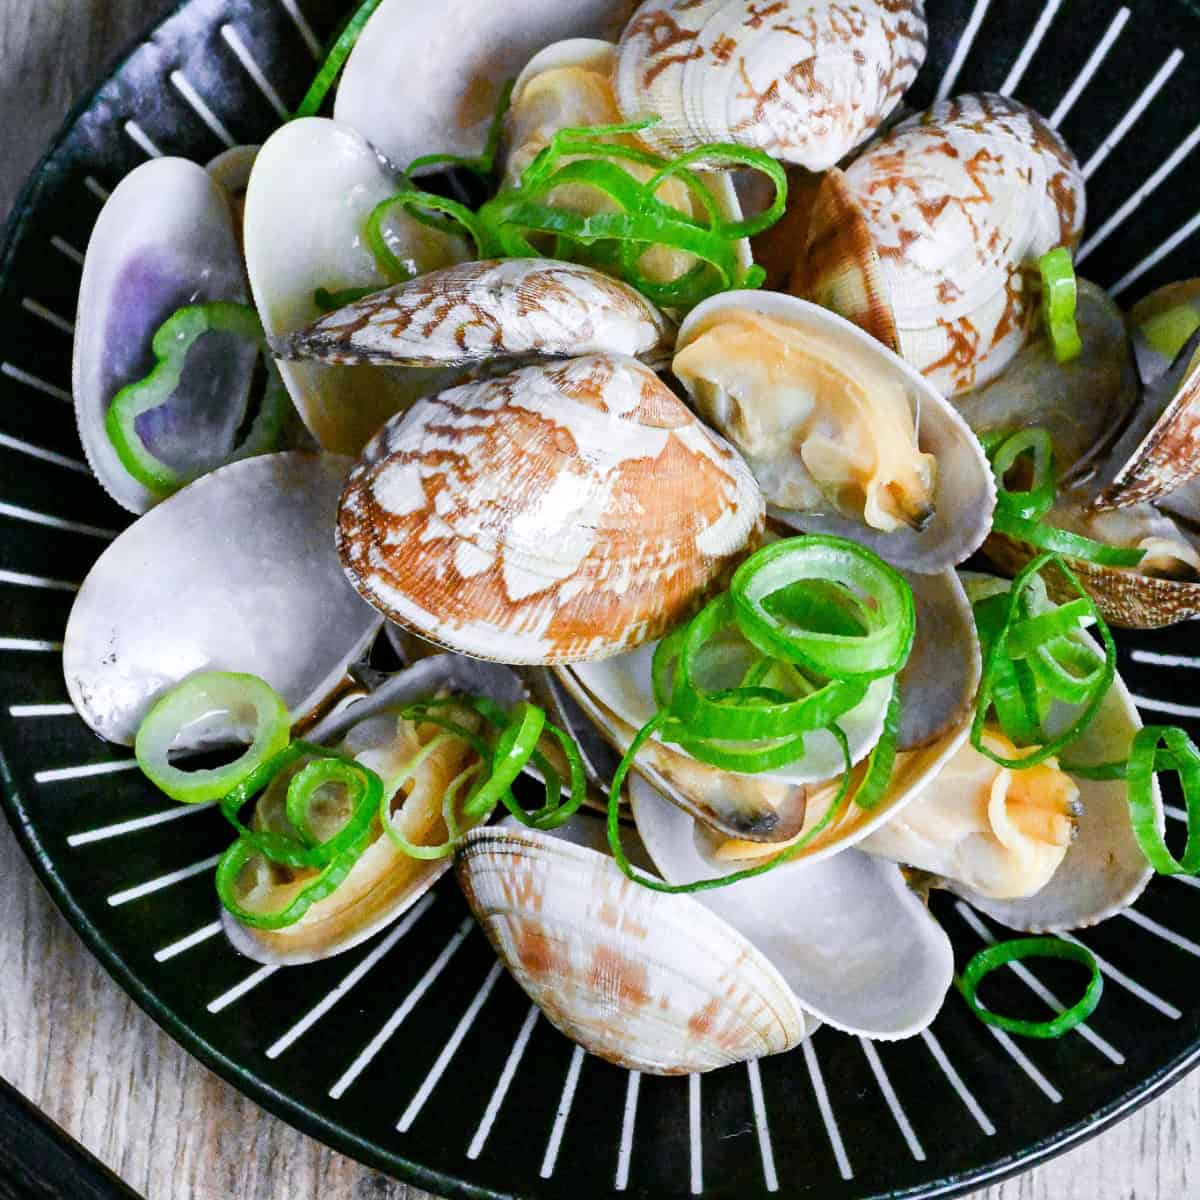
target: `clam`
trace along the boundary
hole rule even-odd
[[[1006,367],[1028,339],[1035,319],[1037,259],[1059,245],[1074,249],[1082,232],[1085,212],[1084,180],[1069,149],[1039,115],[1012,99],[982,93],[946,101],[897,125],[842,172],[833,169],[826,177],[814,207],[808,241],[793,278],[793,290],[854,320],[915,366],[943,395],[956,396],[991,381]]]
[[[107,432],[106,419],[113,400],[123,387],[147,376],[156,362],[150,346],[156,331],[175,311],[190,304],[219,300],[245,302],[245,280],[227,192],[202,167],[182,158],[162,158],[146,163],[127,175],[106,203],[89,241],[80,292],[74,347],[73,394],[80,437],[88,461],[101,485],[123,508],[142,514],[161,498],[127,472]],[[153,411],[166,418],[154,426],[138,425],[152,452],[186,477],[195,477],[221,464],[232,452],[247,408],[258,346],[226,334],[207,334],[197,342],[169,405]]]
[[[657,1074],[700,1072],[792,1049],[814,1028],[775,961],[706,907],[686,897],[661,895],[629,881],[605,854],[530,830],[477,829],[468,835],[457,857],[457,876],[472,910],[508,970],[558,1029],[591,1052],[630,1069]]]
[[[945,876],[945,884],[1001,923],[1015,929],[1042,932],[1085,927],[1099,923],[1135,902],[1153,873],[1132,832],[1125,781],[1092,781],[1070,776],[1070,765],[1089,766],[1124,758],[1141,723],[1135,703],[1118,676],[1094,720],[1054,763],[1026,771],[1004,772],[967,747],[897,819],[863,844],[863,848]],[[1006,590],[1007,583],[986,577],[968,578],[968,593],[975,599]],[[1077,711],[1059,703],[1046,719],[1048,733],[1067,727]],[[1166,823],[1157,783],[1153,784],[1160,831]],[[1084,633],[1077,634],[1079,644],[1100,653]]]
[[[733,142],[760,148],[776,158],[817,171],[833,166],[875,131],[913,81],[925,57],[927,33],[922,0],[862,0],[850,6],[827,0],[786,0],[760,5],[748,0],[648,0],[623,32],[614,80],[618,102],[626,120],[653,113],[663,119],[641,135],[656,149],[672,155],[709,143]]]
[[[907,886],[898,867],[849,848],[825,860],[787,863],[733,886],[696,894],[698,903],[742,934],[776,966],[803,1010],[843,1031],[885,1040],[910,1037],[929,1025],[941,1007],[953,976],[953,955],[948,938]],[[683,812],[640,779],[630,778],[631,801],[639,835],[663,877],[674,884],[726,875],[739,864],[716,856],[718,845]]]
[[[762,533],[763,505],[757,487],[738,455],[702,425],[650,370],[629,357],[594,355],[519,370],[501,378],[478,381],[427,398],[384,426],[350,476],[338,516],[338,544],[345,570],[362,595],[388,617],[439,644],[478,657],[537,666],[606,657],[654,639],[695,610]]]
[[[277,342],[275,349],[285,357],[343,365],[460,366],[492,359],[613,353],[662,361],[674,339],[674,325],[634,288],[586,266],[543,259],[509,259],[471,262],[431,272],[369,296],[318,320],[312,326]]]
[[[1155,386],[1172,366],[1200,327],[1200,280],[1193,279],[1166,285],[1147,296],[1133,306],[1128,316],[1142,381],[1149,387]]]
[[[317,290],[382,289],[393,281],[383,276],[364,240],[364,227],[374,207],[403,188],[402,180],[354,130],[331,120],[309,118],[290,122],[271,136],[258,155],[246,193],[244,231],[246,260],[254,297],[267,334],[276,339],[304,328],[321,315]],[[323,448],[335,453],[356,455],[384,422],[421,395],[445,386],[451,377],[445,372],[370,368],[352,369],[318,364],[281,362],[278,367],[305,424]],[[458,239],[432,229],[402,212],[391,215],[384,230],[392,253],[415,274],[466,259],[466,246]]]
[[[344,459],[283,452],[227,465],[190,485],[133,523],[101,556],[85,580],[72,609],[65,636],[63,666],[69,695],[78,712],[94,731],[111,741],[131,745],[144,715],[161,692],[200,670],[229,670],[261,675],[283,696],[294,716],[304,715],[332,692],[348,667],[369,645],[382,622],[344,580],[331,536],[338,496],[350,463]]]
[[[510,670],[442,654],[390,678],[382,687],[321,722],[306,736],[310,742],[331,746],[378,774],[391,798],[392,820],[410,842],[431,846],[446,840],[443,797],[455,777],[478,760],[474,752],[457,738],[446,738],[431,746],[442,730],[401,719],[396,710],[409,702],[460,691],[487,696],[509,707],[523,697],[523,689]],[[336,892],[313,905],[298,923],[274,931],[244,925],[222,908],[222,926],[236,949],[259,962],[286,965],[317,961],[353,948],[399,918],[451,867],[451,857],[424,861],[407,855],[375,823],[373,839]],[[313,871],[294,872],[261,859],[252,859],[239,877],[238,902],[243,908],[277,912],[310,881]],[[252,827],[296,836],[285,812],[286,788],[294,771],[278,774],[258,801]],[[348,815],[340,788],[330,788],[336,793],[315,805],[318,835],[323,821],[332,835]],[[424,750],[427,755],[409,778],[409,765]]]
[[[831,312],[791,296],[758,292],[727,292],[695,308],[682,326],[673,367],[701,416],[732,441],[745,456],[774,515],[790,526],[853,538],[900,566],[923,573],[937,573],[965,559],[980,545],[989,530],[996,495],[991,471],[975,437],[954,409],[916,371],[861,330]]]
[[[525,0],[518,6],[469,0],[450,0],[434,6],[418,0],[386,0],[369,20],[348,60],[338,88],[334,116],[353,127],[399,167],[422,155],[444,152],[467,157],[480,155],[505,82],[515,77],[537,50],[568,37],[613,38],[619,33],[633,7],[632,0]]]
[[[205,169],[227,194],[233,203],[236,227],[240,230],[242,210],[245,195],[257,156],[261,147],[257,145],[237,145],[223,152],[209,162]]]

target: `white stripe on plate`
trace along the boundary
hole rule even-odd
[[[0,584],[7,584],[42,589],[77,592],[81,584],[2,569],[0,569]]]
[[[1110,289],[1110,295],[1116,297],[1124,292],[1145,274],[1174,252],[1182,244],[1194,235],[1200,228],[1200,212],[1133,268]]]
[[[300,10],[296,0],[280,0],[280,4],[292,20],[315,59],[320,60],[324,55],[323,47]]]
[[[1021,52],[1000,89],[1000,94],[1010,98],[1023,78],[1034,55],[1040,46],[1063,1],[1061,0],[1048,0]]]
[[[1175,49],[1134,103],[1092,156],[1082,167],[1082,173],[1085,179],[1089,179],[1130,131],[1172,76],[1184,58],[1183,52]]]
[[[272,1060],[279,1057],[359,983],[378,963],[413,927],[434,903],[434,895],[426,894],[404,917],[388,935],[343,978],[341,982],[310,1011],[270,1046],[265,1055]]]
[[[615,1190],[622,1191],[626,1190],[628,1185],[636,1122],[641,1073],[635,1070],[629,1070],[616,1173],[614,1184]]]
[[[1200,958],[1200,945],[1192,941],[1142,914],[1135,909],[1126,909],[1119,914],[1145,930],[1194,957]]]
[[[280,969],[279,964],[270,964],[261,967],[245,979],[212,1001],[207,1006],[207,1011],[212,1014],[216,1014],[229,1007],[274,974]]]
[[[196,113],[215,136],[231,150],[237,144],[232,134],[183,73],[177,69],[170,74],[169,79],[171,84]]]
[[[40,784],[57,782],[130,771],[137,769],[139,764],[135,759],[130,759],[43,770],[34,773],[34,781]]]
[[[27,718],[37,718],[67,716],[76,716],[76,710],[72,704],[16,704],[9,707],[10,716],[20,719]]]
[[[155,952],[154,957],[157,962],[162,963],[170,960],[220,933],[222,928],[221,921],[214,921],[179,940]]]
[[[1063,1096],[1016,1045],[1006,1032],[991,1026],[985,1026],[1013,1060],[1051,1102],[1057,1104],[1062,1102]]]
[[[120,906],[166,888],[215,868],[221,859],[222,854],[216,854],[188,867],[182,868],[107,897],[107,903],[112,907]]]
[[[1076,257],[1077,264],[1081,262],[1113,234],[1174,171],[1200,142],[1200,125],[1197,125],[1184,141],[1164,162],[1134,193],[1126,202],[1083,246]]]
[[[73,321],[54,312],[39,302],[29,297],[24,297],[21,304],[24,309],[53,327],[69,336],[74,336],[75,326]]]
[[[0,362],[0,373],[42,393],[67,403],[72,403],[72,397],[70,392],[8,362]]]
[[[1065,1012],[1067,1007],[1058,997],[1041,983],[1024,964],[1018,961],[1011,961],[1006,964],[1037,997],[1057,1014]],[[1074,1032],[1079,1034],[1115,1065],[1124,1065],[1126,1060],[1124,1055],[1085,1023],[1074,1026]],[[997,940],[974,912],[964,902],[958,901],[955,906],[961,918],[987,946],[994,946]]]
[[[1200,657],[1168,654],[1164,654],[1135,649],[1131,655],[1133,661],[1149,665],[1176,668],[1180,667],[1200,670]]]
[[[1176,882],[1194,888],[1200,888],[1200,878],[1195,877],[1183,874],[1166,876],[1171,881]]]
[[[97,180],[94,176],[89,175],[85,177],[84,184],[87,189],[103,202],[107,200],[111,195],[111,191]]]
[[[170,809],[146,816],[132,819],[72,835],[67,838],[67,844],[73,848],[121,836],[175,821],[217,807],[215,802],[188,805],[180,804]]]
[[[991,0],[976,0],[975,6],[956,47],[955,53],[938,89],[936,97],[937,101],[945,100],[952,94],[959,75],[989,8]]]
[[[540,1178],[547,1179],[553,1175],[569,1115],[572,1107],[585,1054],[582,1046],[574,1045],[572,1054],[550,1137],[540,1169]]]
[[[1062,932],[1057,935],[1063,939],[1085,947],[1091,952],[1103,974],[1144,1002],[1172,1020],[1179,1020],[1182,1016],[1181,1010],[1134,980],[1097,954],[1093,948],[1086,945],[1076,937],[1068,933]]]
[[[94,526],[38,512],[0,501],[0,516],[6,516],[29,523],[100,538],[106,540],[115,539],[118,535],[117,531]]]
[[[59,652],[64,648],[61,642],[13,637],[0,637],[0,651],[27,652]]]
[[[997,1130],[948,1058],[940,1043],[932,1031],[926,1029],[921,1032],[921,1036],[946,1078],[986,1136],[994,1136]]]
[[[42,461],[87,475],[91,474],[90,468],[84,462],[4,434],[0,433],[0,446]]]
[[[703,1158],[701,1096],[701,1076],[697,1073],[692,1073],[689,1077],[689,1131],[690,1153],[690,1190],[693,1195],[701,1195],[703,1191]]]
[[[467,1159],[476,1160],[482,1151],[527,1047],[534,1027],[540,1015],[540,1009],[535,1005],[531,1005],[507,1059],[502,1072],[467,1151]]]
[[[280,96],[269,80],[234,26],[227,24],[221,27],[220,32],[223,39],[281,120],[286,121],[290,115]]]
[[[330,1089],[328,1095],[333,1099],[338,1100],[369,1065],[432,985],[471,931],[475,919],[468,917],[460,925],[448,943],[431,966],[419,980],[390,1018]]]
[[[1188,821],[1188,813],[1183,809],[1175,806],[1166,805],[1163,809],[1169,818],[1179,821],[1184,822]]]
[[[502,971],[502,965],[498,960],[492,966],[468,1008],[444,1046],[432,1068],[398,1122],[396,1127],[398,1132],[405,1133],[411,1127],[451,1061],[481,1010]]]
[[[747,1067],[752,1104],[763,1169],[765,1188],[770,1192],[779,1191],[779,1186],[758,1061],[752,1059],[747,1061]]]
[[[77,265],[82,266],[85,260],[84,254],[73,245],[56,234],[50,238],[50,245]]]
[[[1137,695],[1133,695],[1132,698],[1138,708],[1153,712],[1160,712],[1180,717],[1200,719],[1200,706],[1186,705],[1154,698]]]
[[[1049,120],[1049,124],[1056,129],[1069,113],[1114,45],[1131,16],[1131,10],[1123,6],[1118,12],[1105,34],[1085,64],[1079,75],[1065,94]]]
[[[885,1070],[881,1059],[873,1043],[865,1037],[859,1037],[860,1044],[883,1095],[886,1103],[914,1159],[919,1162],[925,1161],[926,1154],[896,1093]]]
[[[125,122],[124,129],[127,135],[148,155],[153,158],[163,157],[163,152],[135,120],[130,119]]]
[[[811,1037],[802,1042],[803,1053],[820,1113],[842,1178],[848,1181],[853,1179],[853,1172],[828,1095]]]

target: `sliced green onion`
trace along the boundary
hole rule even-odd
[[[1064,364],[1078,357],[1082,352],[1083,347],[1076,321],[1078,291],[1073,262],[1069,249],[1061,246],[1042,257],[1039,262],[1042,284],[1044,322],[1058,362]]]
[[[1023,521],[1016,518],[996,519],[995,528],[1001,532],[1035,547],[1100,566],[1131,568],[1138,566],[1145,557],[1146,550],[1112,547],[1083,536],[1040,522]]]
[[[363,235],[381,274],[393,284],[408,281],[414,274],[391,250],[382,226],[394,208],[399,207],[411,212],[418,219],[443,232],[454,232],[454,225],[460,226],[474,241],[479,259],[497,257],[497,247],[477,214],[458,202],[435,194],[408,188],[379,203],[369,215]],[[429,214],[442,213],[450,220],[444,221]]]
[[[1152,348],[1169,362],[1173,362],[1200,326],[1200,312],[1192,304],[1183,304],[1151,317],[1140,326],[1140,331]]]
[[[1155,871],[1163,875],[1200,874],[1200,752],[1184,730],[1174,727],[1147,726],[1135,735],[1129,757],[1127,771],[1128,797],[1134,834],[1143,853]],[[1178,774],[1187,805],[1187,842],[1181,859],[1176,859],[1168,849],[1158,824],[1159,810],[1153,795],[1154,772],[1165,767],[1158,760],[1159,744],[1163,742],[1170,756],[1170,768]]]
[[[324,313],[329,313],[356,302],[378,291],[379,287],[371,286],[362,286],[333,291],[323,288],[317,288],[314,293],[314,305]]]
[[[483,769],[484,763],[478,762],[470,765],[457,775],[447,787],[443,800],[442,813],[448,836],[444,842],[432,845],[424,845],[411,842],[406,838],[389,818],[384,824],[390,838],[408,857],[425,861],[432,861],[451,856],[456,850],[461,835],[454,812],[458,796],[465,784]]]
[[[1012,940],[987,947],[975,955],[954,983],[975,1015],[986,1024],[1020,1036],[1042,1039],[1060,1038],[1086,1021],[1099,1004],[1103,989],[1103,978],[1094,955],[1084,946],[1051,937],[1032,937]],[[1082,998],[1051,1021],[1033,1022],[1007,1017],[990,1010],[979,1001],[977,994],[982,979],[1001,966],[1031,958],[1051,958],[1079,963],[1090,970],[1091,978]]]
[[[319,113],[326,96],[337,79],[369,20],[383,0],[365,0],[348,21],[335,41],[312,84],[294,114],[295,118],[312,117]]]
[[[490,775],[463,806],[466,816],[479,817],[489,812],[510,793],[510,787],[529,761],[541,736],[546,717],[544,710],[528,703],[520,703],[515,710],[509,724],[501,733],[493,752]],[[514,810],[518,807],[514,799],[510,808]]]
[[[894,686],[885,717],[883,733],[869,755],[866,774],[854,794],[853,803],[860,808],[869,811],[877,807],[887,791],[895,764],[901,714],[900,690],[898,684]]]
[[[291,824],[310,847],[319,849],[331,859],[350,849],[369,831],[383,787],[379,776],[358,764],[338,758],[322,757],[305,765],[289,782],[286,799],[286,814]],[[311,824],[312,805],[319,789],[332,783],[339,784],[350,791],[352,814],[339,831],[326,840],[318,838]]]
[[[208,672],[195,675],[175,686],[156,702],[140,724],[135,743],[135,756],[144,774],[169,797],[185,803],[201,803],[219,800],[252,777],[289,744],[290,718],[285,701],[263,680],[253,675],[221,672]],[[253,730],[251,745],[233,762],[219,768],[185,771],[171,764],[168,756],[179,735],[198,723],[209,721],[219,715],[229,715]]]

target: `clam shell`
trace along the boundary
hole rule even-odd
[[[920,370],[944,395],[958,395],[991,381],[1008,365],[1030,335],[1035,313],[1033,290],[1026,278],[1042,255],[1061,244],[1074,249],[1083,230],[1085,210],[1084,181],[1075,159],[1060,138],[1035,112],[1006,97],[983,93],[948,100],[896,126],[846,168],[843,188],[835,177],[814,214],[808,251],[815,259],[797,273],[804,293],[859,321]]]
[[[338,546],[347,573],[365,598],[390,618],[441,644],[472,656],[540,666],[610,656],[655,638],[695,610],[761,532],[763,516],[759,491],[737,454],[704,427],[651,371],[630,358],[594,355],[468,384],[422,401],[383,429],[352,473],[339,510]]]
[[[1166,285],[1142,299],[1128,313],[1129,326],[1132,331],[1139,372],[1143,382],[1149,388],[1153,388],[1173,365],[1174,359],[1168,357],[1153,346],[1144,334],[1143,326],[1175,308],[1190,307],[1200,315],[1200,279],[1192,279]]]
[[[268,335],[275,339],[305,328],[322,314],[314,298],[316,289],[383,288],[387,285],[363,239],[363,229],[374,206],[401,190],[401,181],[355,130],[328,119],[310,118],[291,121],[273,134],[258,155],[246,196],[244,233],[246,259],[254,298]],[[280,362],[280,371],[304,423],[325,450],[355,455],[389,417],[409,406],[418,396],[445,386],[453,376],[448,373],[400,369],[350,368]],[[405,214],[395,214],[387,224],[392,251],[418,273],[467,258],[466,247],[458,240],[431,229]]]
[[[159,499],[125,471],[104,425],[112,400],[124,386],[146,376],[155,362],[149,346],[158,327],[176,310],[188,304],[215,300],[246,301],[245,281],[227,195],[209,173],[190,160],[164,157],[145,163],[125,177],[104,206],[88,245],[81,285],[73,356],[73,390],[76,418],[85,455],[100,484],[122,507],[140,515]],[[219,464],[234,444],[248,392],[258,348],[248,344],[204,354],[203,389],[192,386],[195,371],[186,373],[177,394],[200,401],[209,395],[232,401],[206,413],[204,453],[189,466],[201,472]]]
[[[741,311],[760,314],[803,329],[886,372],[904,392],[912,410],[920,451],[934,456],[937,466],[933,498],[934,516],[920,532],[908,527],[885,533],[833,512],[797,512],[773,506],[770,513],[791,528],[834,534],[860,542],[894,564],[917,573],[936,574],[965,560],[979,547],[990,528],[995,501],[994,478],[976,438],[956,410],[918,372],[850,322],[818,306],[791,296],[760,292],[730,292],[716,296],[694,309],[680,329],[679,347],[719,321],[721,314]],[[740,412],[704,412],[722,433],[738,444]],[[806,473],[799,454],[788,454],[786,468],[801,478]],[[767,461],[755,470],[760,479],[778,463]]]
[[[519,5],[450,0],[433,6],[420,0],[386,0],[369,20],[346,64],[338,89],[333,116],[355,128],[399,167],[429,152],[478,157],[484,151],[487,132],[505,82],[513,78],[536,52],[554,42],[573,37],[615,38],[633,9],[632,0],[525,0]]]
[[[912,1036],[928,1026],[940,1010],[953,976],[953,952],[948,938],[905,884],[900,869],[852,849],[821,861],[789,863],[733,886],[696,894],[698,902],[746,937],[777,968],[803,1010],[846,1032],[887,1040]],[[647,850],[666,880],[677,883],[729,874],[731,864],[714,862],[692,819],[639,778],[630,779],[634,817]]]
[[[830,0],[784,0],[767,6],[747,0],[654,0],[642,5],[622,36],[614,87],[626,119],[654,113],[663,120],[640,135],[658,150],[674,155],[708,143],[733,142],[760,148],[778,159],[819,171],[832,166],[867,138],[901,99],[925,59],[927,33],[922,0],[861,0],[850,7]]]
[[[545,259],[508,259],[471,262],[428,273],[344,307],[275,345],[282,356],[344,365],[461,366],[489,359],[530,356],[569,356],[607,352],[663,361],[674,339],[674,325],[634,288],[588,267]]]
[[[807,1037],[811,1024],[776,967],[737,931],[690,898],[657,894],[628,880],[611,860],[594,851],[526,830],[485,829],[470,833],[458,855],[457,876],[472,910],[508,970],[555,1027],[594,1054],[630,1069],[656,1074],[701,1072],[791,1049]]]
[[[230,148],[218,155],[207,164],[205,168],[210,175],[235,203],[235,216],[239,218],[237,223],[240,227],[240,211],[236,206],[244,197],[254,165],[261,147],[257,145],[241,145]]]
[[[224,467],[188,486],[139,519],[106,550],[89,573],[74,603],[65,635],[63,667],[71,702],[95,732],[111,741],[131,745],[144,714],[163,691],[198,671],[223,670],[256,674],[267,680],[285,699],[294,717],[304,714],[331,693],[349,665],[367,648],[382,622],[343,579],[331,535],[339,492],[350,464],[344,459],[288,453],[248,459]]]

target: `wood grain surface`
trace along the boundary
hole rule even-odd
[[[135,1006],[97,965],[42,891],[6,824],[0,821],[0,960],[5,969],[0,994],[0,1074],[150,1200],[426,1200],[427,1193],[395,1183],[325,1148],[265,1113],[192,1059]],[[28,171],[74,98],[96,79],[104,65],[163,5],[140,0],[0,0],[0,214],[7,211]],[[1200,1189],[1200,1072],[1102,1137],[1028,1174],[978,1193],[972,1200],[1184,1200]]]

